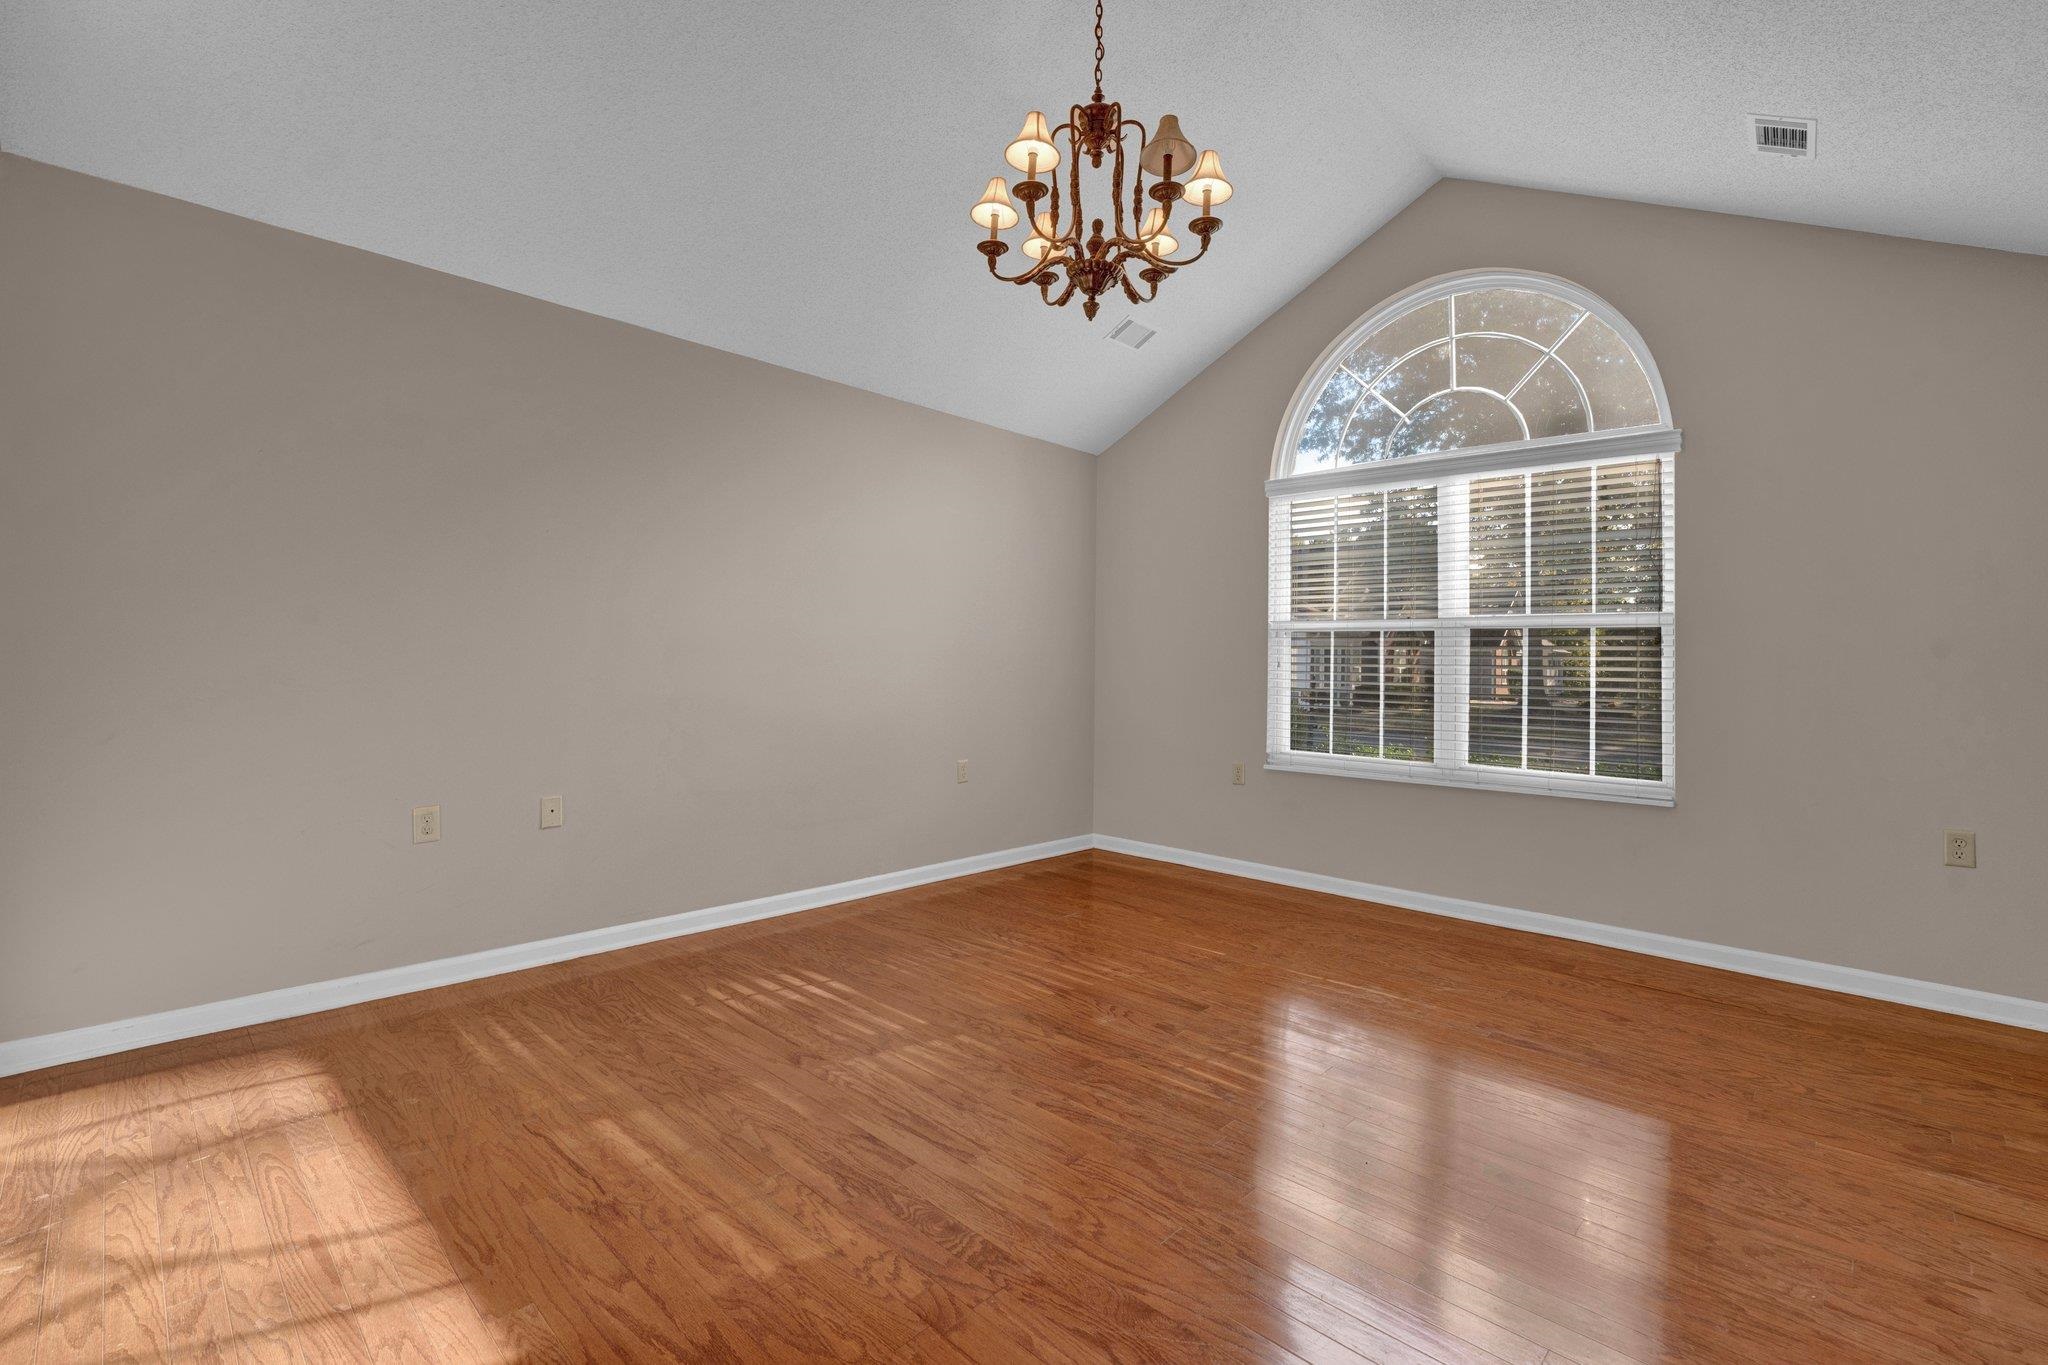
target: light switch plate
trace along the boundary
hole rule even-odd
[[[437,805],[415,807],[412,811],[413,831],[413,843],[418,844],[438,841],[441,837],[441,808]]]
[[[540,809],[540,828],[549,829],[562,827],[564,823],[564,798],[559,796],[542,797]]]

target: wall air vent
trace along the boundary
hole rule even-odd
[[[1754,151],[1759,154],[1804,159],[1815,156],[1815,120],[1777,116],[1751,115],[1750,120]]]
[[[1109,339],[1134,350],[1141,348],[1156,335],[1155,330],[1138,323],[1133,319],[1128,317],[1108,333]]]

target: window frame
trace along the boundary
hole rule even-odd
[[[1675,805],[1676,767],[1675,479],[1682,434],[1672,423],[1668,396],[1651,353],[1634,327],[1606,301],[1570,281],[1524,270],[1454,272],[1425,282],[1378,305],[1338,334],[1297,386],[1277,435],[1267,483],[1269,585],[1267,603],[1267,770],[1422,783],[1662,806]],[[1295,473],[1293,460],[1308,413],[1343,361],[1362,341],[1416,307],[1468,292],[1493,288],[1530,290],[1558,297],[1605,323],[1629,346],[1648,381],[1662,419],[1658,424],[1455,449]],[[1300,752],[1289,747],[1289,635],[1340,628],[1282,618],[1277,606],[1291,586],[1289,558],[1277,549],[1289,507],[1295,500],[1427,485],[1437,488],[1439,527],[1438,616],[1386,620],[1379,630],[1426,630],[1432,634],[1435,698],[1431,762]],[[1598,612],[1524,614],[1471,616],[1455,600],[1469,584],[1469,566],[1453,573],[1443,553],[1451,517],[1465,517],[1465,493],[1472,478],[1656,458],[1661,468],[1662,596],[1657,612]],[[1535,627],[1547,623],[1563,628],[1616,629],[1653,626],[1661,631],[1661,777],[1655,780],[1474,765],[1465,757],[1470,695],[1469,646],[1474,630]]]

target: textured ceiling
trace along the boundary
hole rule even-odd
[[[1383,43],[1418,58],[1376,68],[1374,97],[1403,124],[1440,174],[2035,253],[2048,253],[2048,0],[1482,0],[1461,5],[1400,3],[1375,6]],[[1749,151],[1748,115],[1757,113],[1818,118],[1817,155],[1808,163]]]
[[[116,5],[10,0],[0,7],[0,148],[422,264],[1090,451],[1100,450],[1435,180],[1449,174],[2040,252],[2048,245],[2048,10],[2041,0],[1717,0],[1711,4],[1466,0],[1466,4],[1110,0],[1107,91],[1141,117],[1177,111],[1197,144],[1219,146],[1237,188],[1214,253],[1140,314],[1160,335],[1139,353],[1102,339],[1128,309],[1110,304],[1095,325],[986,278],[966,212],[1028,107],[1057,112],[1087,91],[1091,20],[1084,0],[1018,6],[763,0],[743,4],[189,0]],[[1819,157],[1801,166],[1747,152],[1746,112],[1818,116]]]

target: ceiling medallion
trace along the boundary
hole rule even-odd
[[[1036,286],[1044,303],[1062,307],[1079,291],[1085,316],[1095,318],[1103,295],[1118,286],[1133,305],[1151,300],[1166,277],[1204,257],[1221,222],[1212,212],[1233,194],[1214,149],[1196,154],[1173,114],[1163,115],[1150,136],[1141,122],[1123,117],[1120,104],[1103,100],[1103,5],[1096,0],[1094,89],[1090,103],[1072,105],[1068,121],[1049,131],[1043,112],[1033,110],[1005,152],[1005,162],[1028,177],[1007,189],[1002,176],[993,177],[970,216],[989,236],[978,244],[993,276],[1007,283]],[[1109,159],[1111,218],[1107,232],[1103,217],[1089,218],[1083,207],[1080,161],[1084,155],[1095,170]],[[1003,275],[996,263],[1010,248],[1000,235],[1020,222],[1012,191],[1031,221],[1021,248],[1032,264],[1017,275]],[[1191,256],[1173,259],[1179,244],[1171,232],[1174,207],[1184,198],[1201,211],[1186,226],[1201,244]],[[1125,197],[1126,141],[1135,130],[1136,166],[1131,175],[1127,219]],[[1058,169],[1065,157],[1068,183],[1064,210]],[[1146,286],[1141,293],[1131,274]]]

